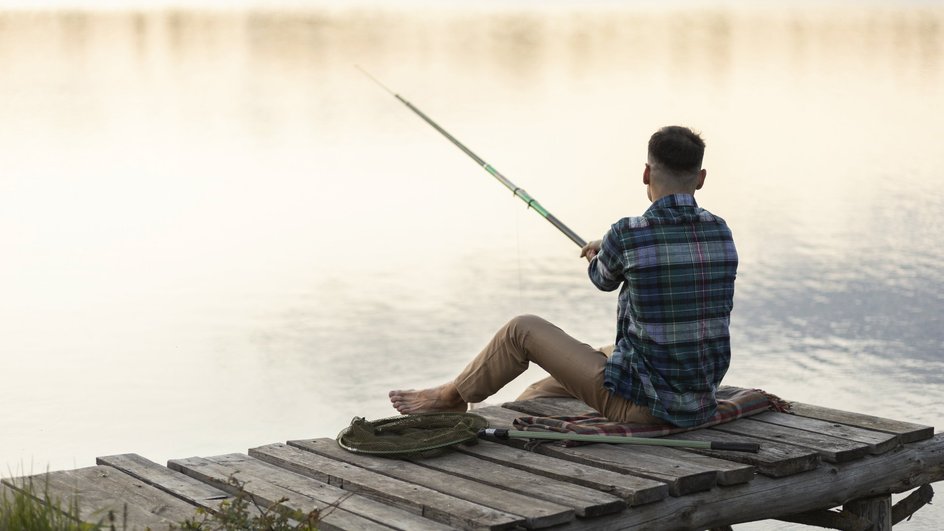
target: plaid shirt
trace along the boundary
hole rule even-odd
[[[713,415],[717,406],[715,392],[730,363],[729,319],[733,304],[734,287],[738,258],[732,235],[724,220],[697,206],[693,195],[677,194],[660,198],[640,217],[625,218],[614,224],[604,237],[600,251],[589,265],[589,277],[600,290],[611,291],[622,285],[619,297],[616,347],[606,366],[605,385],[608,390],[650,409],[653,415],[682,428],[701,424]]]

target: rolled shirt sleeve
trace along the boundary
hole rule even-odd
[[[599,289],[605,291],[612,291],[618,288],[624,279],[623,270],[622,253],[619,247],[619,240],[615,235],[615,226],[607,232],[602,241],[600,252],[589,262],[588,271],[591,282]]]

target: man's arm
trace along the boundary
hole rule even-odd
[[[603,240],[592,241],[582,248],[581,255],[589,260],[588,272],[589,276],[594,285],[604,291],[612,291],[619,287],[623,281],[621,260],[613,228],[605,235]]]

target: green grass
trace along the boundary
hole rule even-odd
[[[82,522],[76,496],[65,507],[62,500],[51,497],[45,484],[40,492],[31,477],[18,480],[16,489],[0,484],[0,531],[88,531],[104,529],[111,531],[129,531],[126,525],[117,522],[118,518],[110,511],[103,519],[95,523]],[[286,498],[267,506],[260,506],[237,479],[230,477],[228,483],[235,494],[232,500],[223,500],[215,511],[208,511],[201,508],[196,509],[193,517],[167,528],[188,531],[315,531],[321,514],[317,509],[308,513],[291,509],[285,506]]]
[[[32,478],[26,478],[21,490],[5,486],[0,487],[0,531],[87,531],[99,529],[98,525],[81,522],[79,518],[79,508],[76,501],[71,502],[67,507],[63,507],[62,500],[52,499],[48,496],[48,490],[44,487],[41,493],[37,492]],[[40,501],[39,497],[50,502]]]

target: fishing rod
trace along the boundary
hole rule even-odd
[[[523,201],[532,209],[547,220],[576,244],[583,249],[587,242],[565,225],[549,212],[524,190],[514,184],[484,160],[478,156],[411,103],[390,89],[365,70],[359,66],[354,66],[387,92],[393,96],[430,125],[476,162]]]
[[[516,438],[583,442],[592,443],[629,444],[686,448],[737,451],[757,453],[760,447],[758,443],[718,441],[702,441],[671,439],[632,437],[550,432],[538,432],[488,428],[478,431],[479,438],[493,438],[503,440]]]

